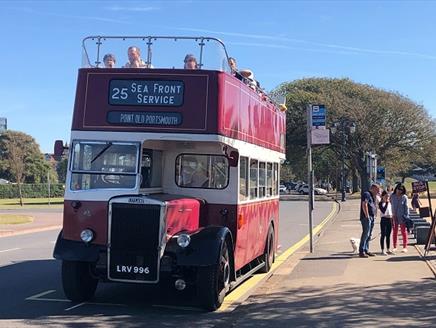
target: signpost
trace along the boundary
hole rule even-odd
[[[384,185],[385,183],[385,178],[386,176],[385,171],[385,167],[380,166],[378,167],[377,168],[376,176],[376,180],[380,185]]]
[[[324,105],[307,105],[307,146],[308,168],[308,183],[309,189],[308,193],[309,199],[308,205],[309,213],[309,225],[310,247],[310,252],[313,253],[313,220],[314,198],[314,191],[313,186],[314,175],[312,161],[312,145],[316,145],[329,144],[329,129],[326,129],[326,109]]]
[[[4,133],[7,129],[7,118],[3,117],[0,117],[0,135],[3,131]]]
[[[415,193],[427,192],[427,196],[429,204],[429,208],[425,208],[430,211],[429,212],[432,219],[431,226],[427,236],[427,238],[425,246],[425,255],[424,253],[425,257],[430,249],[431,244],[435,237],[436,219],[436,213],[433,213],[432,208],[430,192],[429,188],[428,181],[415,181],[417,182],[412,182],[412,192]],[[421,213],[421,208],[420,210],[420,215]]]

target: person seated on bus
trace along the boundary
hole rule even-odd
[[[104,55],[103,59],[104,67],[107,68],[115,68],[116,60],[115,56],[113,54],[109,53],[105,55]]]
[[[243,80],[243,78],[242,76],[239,72],[237,68],[237,64],[235,58],[231,57],[228,58],[228,63],[231,69],[232,73],[232,75],[239,79],[239,80]]]
[[[192,174],[191,183],[190,181],[189,187],[207,187],[208,185],[209,178],[208,178],[206,169],[200,164],[198,164],[196,169],[194,173]]]
[[[237,64],[235,58],[231,57],[228,58],[228,63],[232,71],[232,72],[236,72],[237,70]]]
[[[141,59],[140,54],[140,50],[138,47],[134,46],[130,46],[128,49],[128,57],[129,61],[124,65],[124,68],[146,68],[148,67],[146,63]]]
[[[245,69],[238,72],[241,74],[248,86],[254,90],[256,90],[256,88],[260,88],[260,86],[259,82],[255,80],[254,75],[252,71],[248,69]]]
[[[198,65],[197,60],[193,54],[187,54],[184,59],[184,69],[189,69],[193,70],[194,69],[198,69]]]

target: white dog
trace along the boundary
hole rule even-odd
[[[356,238],[350,238],[350,242],[353,249],[353,252],[356,253],[358,252],[359,245],[360,243],[360,239]]]

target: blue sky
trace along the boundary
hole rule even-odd
[[[1,76],[0,81],[0,117],[7,117],[9,129],[22,131],[33,136],[40,145],[43,152],[52,152],[54,139],[69,140],[72,110],[74,102],[77,71],[81,64],[81,40],[88,35],[166,35],[213,36],[223,40],[230,55],[236,57],[240,68],[251,68],[264,88],[269,90],[284,82],[306,77],[348,77],[355,81],[398,92],[421,104],[436,118],[435,80],[436,76],[436,44],[434,36],[436,29],[436,2],[430,1],[146,1],[130,2],[126,1],[1,1],[0,34],[2,47],[0,53]]]

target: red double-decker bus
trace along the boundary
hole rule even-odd
[[[71,301],[83,301],[92,298],[100,281],[153,284],[166,281],[179,290],[191,285],[196,288],[199,305],[213,311],[222,305],[225,294],[256,271],[267,272],[272,265],[277,244],[279,217],[279,167],[285,156],[285,115],[269,97],[230,70],[226,48],[219,39],[204,37],[88,37],[83,42],[85,67],[79,70],[72,125],[64,206],[63,228],[56,243],[54,257],[62,261],[62,280],[64,292]],[[132,44],[143,52],[142,68],[104,68],[102,59],[107,51],[118,61]],[[183,69],[183,58],[196,59],[196,69]]]

